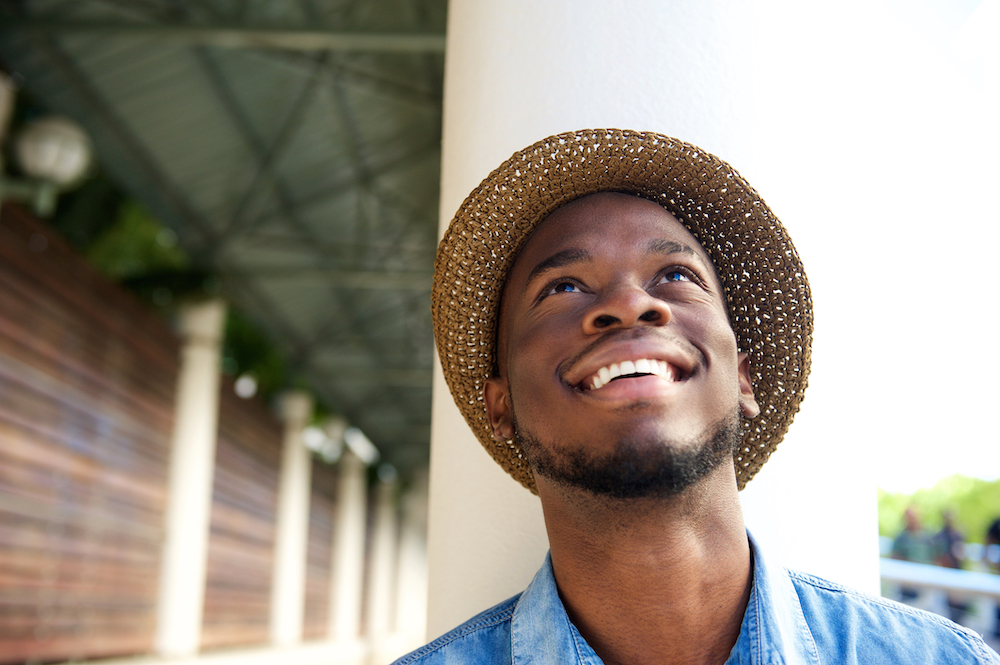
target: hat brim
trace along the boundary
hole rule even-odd
[[[603,191],[629,193],[657,202],[677,217],[701,243],[714,263],[722,283],[739,349],[749,355],[752,385],[761,414],[745,423],[742,445],[733,451],[737,485],[741,491],[780,443],[800,406],[810,370],[813,318],[810,288],[802,264],[787,232],[755,190],[730,165],[695,146],[657,133],[602,128],[555,135],[516,153],[493,172],[470,194],[458,211],[438,248],[432,294],[432,315],[440,363],[455,402],[480,442],[505,471],[532,492],[536,492],[533,475],[522,450],[515,442],[495,442],[485,411],[482,386],[495,370],[497,316],[507,273],[528,236],[554,210],[580,197]]]

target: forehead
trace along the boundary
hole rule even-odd
[[[538,226],[518,253],[507,280],[508,286],[527,277],[527,273],[540,261],[567,248],[596,246],[611,247],[618,245],[646,247],[655,242],[673,243],[691,249],[712,273],[716,272],[711,259],[697,240],[675,216],[656,203],[630,194],[602,192],[577,199],[555,211]]]

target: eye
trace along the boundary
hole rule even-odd
[[[671,269],[664,272],[657,285],[662,284],[671,283],[669,282],[693,281],[689,275],[685,272],[677,269]]]
[[[577,293],[581,291],[578,285],[569,281],[560,281],[551,285],[545,293],[545,295],[552,295],[558,293]]]

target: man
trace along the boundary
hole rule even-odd
[[[893,541],[890,556],[894,559],[902,560],[925,564],[933,563],[934,545],[931,535],[924,529],[921,517],[917,508],[911,505],[904,511],[904,527]],[[913,603],[920,595],[919,589],[908,585],[902,585],[899,589],[899,599],[904,602]]]
[[[657,134],[612,130],[591,130],[550,137],[516,154],[488,177],[461,206],[438,250],[432,304],[439,355],[452,395],[481,442],[504,469],[541,499],[551,553],[526,591],[472,619],[397,663],[597,663],[639,665],[649,663],[1000,663],[976,635],[945,620],[771,565],[744,529],[738,494],[783,437],[802,398],[809,369],[812,326],[811,296],[804,272],[786,231],[751,187],[727,164],[693,146]]]
[[[988,527],[985,540],[986,550],[985,558],[988,563],[989,569],[996,573],[1000,573],[1000,518],[998,518]],[[993,630],[994,636],[1000,640],[1000,603],[998,603],[994,610],[995,620],[995,624]]]

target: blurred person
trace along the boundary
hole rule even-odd
[[[895,559],[925,564],[932,564],[934,559],[934,547],[932,536],[923,528],[921,515],[916,507],[911,505],[904,512],[904,526],[893,542],[891,557]],[[908,603],[914,601],[920,594],[919,588],[903,585],[899,586],[899,599]]]
[[[1000,573],[1000,518],[998,518],[988,528],[985,540],[985,556],[990,570],[995,573]],[[1000,603],[998,603],[995,609],[995,616],[996,620],[993,631],[995,636],[1000,640]]]
[[[914,506],[909,506],[904,513],[904,527],[894,540],[890,556],[895,559],[927,564],[934,563],[935,546],[932,536],[924,529],[921,516],[918,509]]]
[[[932,539],[934,550],[934,563],[943,567],[961,570],[964,566],[964,536],[955,525],[955,515],[950,511],[944,511],[942,515],[943,525],[941,530]],[[969,608],[969,603],[958,597],[949,593],[947,599],[949,610],[949,618],[956,622],[960,622]]]
[[[788,233],[752,187],[725,162],[690,144],[650,132],[608,129],[572,132],[550,137],[517,153],[488,176],[463,203],[439,245],[431,298],[438,355],[451,394],[481,444],[508,473],[540,499],[550,550],[528,588],[397,661],[397,665],[583,665],[851,664],[1000,663],[1000,658],[977,634],[940,617],[779,566],[745,528],[738,493],[771,455],[799,408],[811,363],[812,301],[805,273]],[[842,225],[830,232],[850,234],[858,249],[844,260],[878,260],[878,252],[848,209]],[[857,297],[877,297],[881,285],[869,284]],[[832,204],[849,208],[849,195]]]
[[[985,542],[985,555],[990,570],[995,573],[1000,573],[1000,517],[991,524],[987,530]]]

